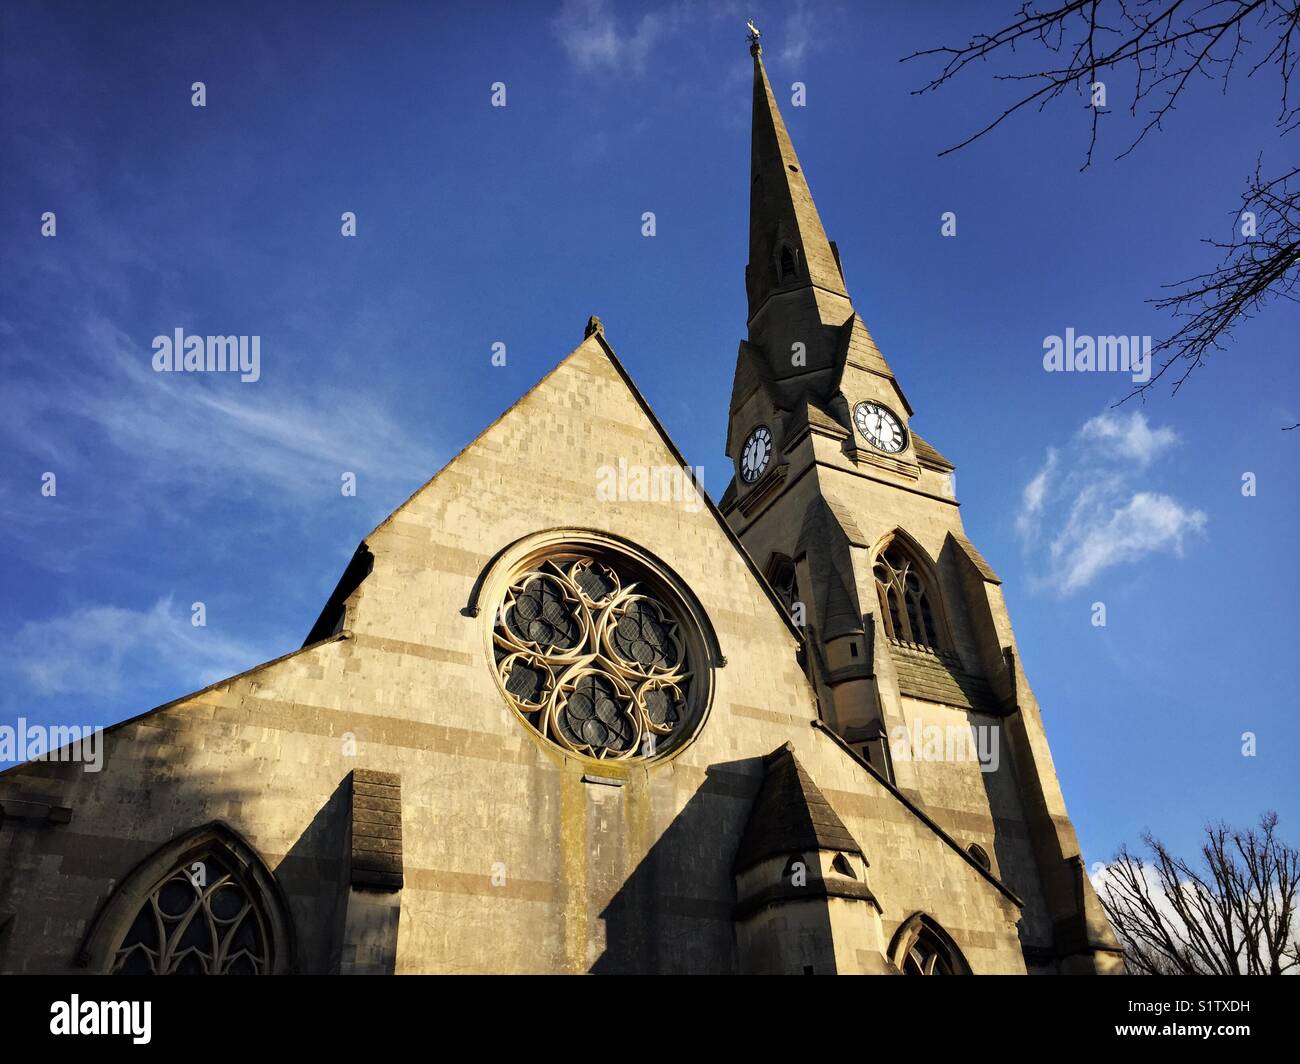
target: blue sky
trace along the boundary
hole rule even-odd
[[[1285,838],[1300,839],[1296,772],[1296,447],[1296,309],[1281,306],[1249,325],[1175,397],[1159,386],[1146,404],[1115,409],[1125,377],[1043,372],[1043,338],[1063,333],[1163,335],[1168,321],[1143,301],[1214,262],[1201,239],[1230,236],[1236,202],[1261,150],[1267,171],[1286,162],[1273,125],[1278,99],[1271,74],[1237,81],[1227,97],[1205,84],[1131,157],[1113,162],[1136,128],[1121,110],[1106,117],[1094,167],[1080,174],[1088,126],[1082,100],[1026,115],[952,157],[937,154],[995,114],[1010,91],[979,68],[948,92],[913,96],[934,68],[899,58],[987,27],[1000,4],[590,4],[4,5],[0,109],[0,351],[3,355],[0,719],[103,723],[129,716],[299,646],[360,538],[580,341],[588,314],[600,313],[614,347],[716,499],[731,474],[721,448],[737,341],[744,335],[750,90],[745,17],[763,27],[766,63],[829,235],[838,242],[854,301],[909,395],[917,429],[956,463],[967,532],[1000,573],[1086,859],[1104,859],[1147,827],[1186,851],[1210,818],[1245,824],[1275,807]],[[262,380],[153,374],[151,339],[175,330],[262,337]],[[358,237],[340,237],[341,212],[357,212]],[[357,497],[340,495],[340,471],[357,473]],[[57,237],[40,237],[42,212],[57,213]],[[957,237],[940,236],[942,212],[957,213]],[[789,106],[792,82],[807,84],[807,106]],[[190,625],[192,602],[206,603],[207,628]],[[206,83],[207,107],[191,107],[192,82]],[[490,106],[492,83],[506,83],[507,107]],[[1244,731],[1257,733],[1257,757],[1240,755]],[[657,236],[641,236],[642,212],[656,212]],[[45,471],[57,473],[57,497],[40,495]],[[1107,604],[1107,627],[1090,624],[1096,601]],[[1242,473],[1256,474],[1257,495],[1241,495]],[[507,366],[490,365],[495,342],[506,344]]]

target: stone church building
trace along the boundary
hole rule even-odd
[[[302,648],[110,728],[97,774],[70,760],[32,760],[0,775],[0,971],[59,973],[1112,973],[1122,968],[1117,945],[1088,879],[995,571],[965,536],[949,460],[912,428],[913,407],[854,306],[771,90],[755,39],[747,338],[739,343],[726,444],[735,477],[717,504],[697,493],[679,453],[593,318],[581,345],[362,541]]]

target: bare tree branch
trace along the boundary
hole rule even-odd
[[[937,57],[945,62],[938,74],[914,94],[934,93],[976,62],[1009,55],[1027,44],[1051,54],[1056,65],[1028,72],[996,74],[997,81],[1038,83],[975,133],[940,153],[944,155],[969,145],[1027,106],[1037,103],[1039,110],[1071,88],[1091,100],[1092,86],[1110,73],[1133,82],[1129,113],[1137,118],[1141,106],[1150,105],[1144,125],[1120,157],[1130,152],[1173,111],[1193,77],[1224,81],[1225,90],[1241,53],[1252,44],[1246,30],[1258,30],[1274,43],[1246,74],[1252,76],[1268,64],[1278,67],[1281,106],[1277,122],[1283,132],[1300,121],[1300,102],[1291,102],[1291,81],[1300,52],[1300,0],[1073,0],[1053,6],[1024,0],[1015,19],[990,34],[976,34],[963,46],[946,46],[916,51],[902,61]],[[1100,108],[1091,106],[1091,137],[1083,168],[1090,165]]]
[[[1300,56],[1300,0],[1023,0],[1016,16],[993,32],[976,34],[964,45],[927,48],[904,58],[940,60],[939,72],[915,94],[937,91],[978,62],[1011,62],[1026,51],[1041,68],[995,73],[993,78],[1023,87],[1023,93],[983,127],[939,154],[945,155],[975,142],[1027,107],[1041,111],[1070,90],[1088,101],[1089,137],[1081,170],[1091,165],[1104,109],[1093,91],[1108,80],[1131,91],[1127,112],[1143,124],[1118,159],[1126,156],[1175,111],[1194,81],[1221,82],[1225,94],[1239,65],[1256,56],[1244,75],[1252,78],[1271,67],[1278,79],[1280,104],[1276,120],[1280,138],[1300,128],[1300,102],[1290,92]],[[1152,349],[1162,357],[1159,371],[1120,402],[1145,393],[1173,368],[1173,394],[1213,351],[1223,350],[1234,329],[1275,300],[1295,301],[1300,271],[1300,171],[1292,169],[1266,181],[1261,176],[1261,158],[1234,217],[1232,242],[1204,241],[1220,253],[1219,266],[1166,287],[1179,291],[1150,302],[1179,321],[1176,330]],[[1245,225],[1246,211],[1253,215],[1253,226]]]
[[[1212,270],[1165,287],[1183,289],[1173,295],[1148,301],[1182,321],[1174,333],[1152,347],[1153,356],[1162,358],[1158,370],[1120,402],[1145,393],[1175,365],[1182,363],[1172,389],[1174,394],[1211,351],[1221,350],[1235,327],[1252,317],[1275,298],[1297,302],[1297,286],[1300,282],[1300,167],[1264,182],[1258,165],[1232,221],[1237,238],[1229,243],[1208,239],[1203,242],[1221,252],[1221,263]]]
[[[1124,949],[1129,971],[1138,974],[1282,975],[1300,968],[1300,939],[1296,932],[1296,905],[1300,882],[1300,852],[1284,844],[1276,836],[1277,815],[1269,812],[1261,818],[1259,829],[1233,830],[1224,825],[1208,826],[1199,869],[1174,855],[1148,833],[1142,838],[1152,857],[1149,865],[1122,847],[1108,871],[1098,895]]]

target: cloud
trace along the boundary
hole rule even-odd
[[[1106,411],[1084,423],[1079,433],[1082,439],[1103,445],[1113,453],[1136,462],[1144,469],[1179,441],[1175,431],[1168,427],[1151,429],[1141,411],[1133,411],[1126,417],[1119,412]]]
[[[171,596],[158,599],[148,611],[105,605],[85,605],[50,620],[24,623],[13,637],[7,650],[7,671],[19,674],[38,697],[74,694],[111,695],[122,690],[124,676],[130,676],[132,688],[141,686],[141,677],[148,677],[155,683],[180,684],[185,691],[196,690],[266,660],[261,651],[245,642],[222,636],[208,627],[193,627],[189,612],[174,606]]]
[[[17,382],[19,421],[0,429],[16,447],[40,454],[62,472],[84,462],[102,470],[102,443],[130,460],[131,476],[201,497],[256,496],[274,507],[320,496],[324,485],[338,486],[343,471],[397,494],[428,477],[437,467],[435,449],[429,442],[406,433],[381,403],[334,383],[332,373],[298,374],[279,383],[268,379],[266,342],[262,349],[263,380],[245,385],[234,375],[155,373],[151,367],[151,337],[132,337],[106,319],[93,318],[84,327],[82,345],[90,354],[71,372],[30,382]],[[70,416],[90,429],[87,455],[73,453],[64,424]]]
[[[1022,506],[1017,518],[1017,527],[1024,535],[1035,527],[1046,500],[1047,491],[1051,478],[1055,474],[1058,460],[1058,454],[1055,448],[1048,448],[1046,463],[1022,491]]]
[[[1204,512],[1186,509],[1169,495],[1138,491],[1123,505],[1115,509],[1109,493],[1087,498],[1087,505],[1076,507],[1066,528],[1050,546],[1060,590],[1065,593],[1082,588],[1107,567],[1139,560],[1148,554],[1169,551],[1181,557],[1186,537],[1203,530],[1206,519]]]
[[[779,50],[777,54],[779,60],[784,63],[798,63],[804,59],[815,40],[814,20],[811,8],[802,0],[798,0],[790,9],[786,17]]]
[[[643,72],[650,50],[668,33],[677,20],[676,8],[644,13],[631,31],[622,28],[604,0],[566,0],[552,23],[552,29],[571,61],[580,71]]]
[[[728,84],[732,77],[748,81],[752,67],[745,53],[745,19],[754,14],[761,28],[769,28],[766,20],[736,0],[715,0],[703,5],[685,0],[673,0],[647,12],[643,5],[619,5],[606,0],[564,0],[558,14],[551,21],[551,30],[574,67],[583,74],[644,74],[653,51],[675,35],[678,48],[700,48],[700,42],[721,27],[734,35],[736,63],[726,66]],[[804,0],[797,0],[781,20],[781,29],[771,34],[773,50],[769,54],[786,63],[800,62],[818,41],[813,10]],[[634,14],[621,15],[615,8],[622,6]],[[715,51],[708,55],[710,63],[718,59]]]
[[[1147,895],[1161,917],[1175,927],[1181,928],[1185,926],[1172,903],[1166,895],[1157,870],[1146,858],[1138,857]],[[1090,866],[1089,879],[1099,897],[1105,896],[1112,887],[1121,897],[1124,892],[1122,888],[1125,882],[1119,870],[1123,867],[1116,861],[1107,862],[1097,861]]]
[[[1152,428],[1142,411],[1119,413],[1107,411],[1083,423],[1065,452],[1049,446],[1043,465],[1024,487],[1015,526],[1027,551],[1041,569],[1036,581],[1063,595],[1083,589],[1107,569],[1161,554],[1181,556],[1189,539],[1205,530],[1206,513],[1185,506],[1173,497],[1134,482],[1180,442],[1176,432],[1168,427]]]

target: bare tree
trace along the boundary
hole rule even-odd
[[[1199,870],[1171,853],[1148,832],[1142,838],[1152,857],[1149,865],[1122,847],[1107,872],[1098,895],[1122,945],[1130,974],[1282,975],[1300,968],[1300,943],[1296,931],[1296,903],[1300,880],[1300,852],[1276,838],[1276,813],[1263,815],[1259,829],[1235,830],[1221,824],[1208,827]]]
[[[974,35],[964,46],[930,48],[905,57],[940,59],[943,67],[917,94],[936,91],[978,61],[1010,59],[1026,49],[1043,68],[995,74],[995,79],[1018,84],[1018,95],[1002,112],[970,136],[940,154],[955,151],[984,136],[1021,110],[1033,106],[1041,111],[1070,90],[1088,101],[1090,133],[1082,169],[1091,165],[1102,118],[1110,112],[1098,101],[1107,80],[1132,86],[1127,112],[1142,125],[1118,158],[1128,155],[1175,111],[1190,82],[1221,81],[1224,93],[1240,68],[1248,78],[1271,66],[1278,77],[1280,102],[1276,124],[1280,138],[1300,127],[1300,105],[1289,93],[1300,55],[1300,0],[1024,0],[1017,15],[996,31]],[[1295,301],[1300,274],[1300,184],[1296,168],[1264,180],[1258,159],[1239,208],[1232,212],[1232,241],[1204,241],[1220,253],[1219,264],[1200,274],[1166,286],[1176,293],[1148,301],[1175,316],[1176,329],[1152,349],[1160,357],[1159,370],[1125,398],[1141,395],[1177,363],[1174,393],[1212,350],[1223,349],[1234,328],[1275,300]]]

